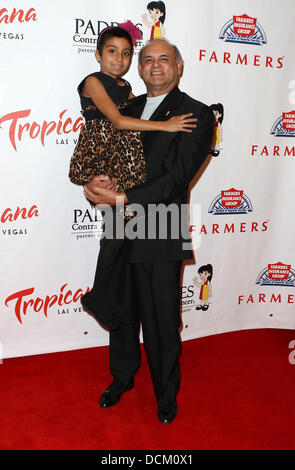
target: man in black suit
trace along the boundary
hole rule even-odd
[[[181,220],[181,209],[187,202],[189,183],[201,166],[210,150],[213,134],[213,115],[209,107],[180,91],[178,85],[183,69],[183,61],[177,48],[165,40],[152,40],[141,50],[138,67],[139,73],[147,88],[147,94],[136,98],[130,103],[129,115],[155,120],[165,120],[174,115],[192,113],[197,119],[197,126],[190,133],[146,132],[141,133],[147,168],[147,182],[120,193],[102,186],[95,178],[84,188],[85,196],[96,204],[115,205],[117,195],[128,205],[140,204],[144,209],[146,216],[137,221],[140,225],[144,219],[147,225],[155,211],[155,205],[162,204],[162,208],[172,207],[177,209],[173,216],[167,217],[165,238],[161,238],[160,219],[155,222],[153,238],[141,238],[105,241],[101,248],[93,291],[82,298],[82,303],[103,323],[110,328],[110,368],[114,381],[101,396],[100,406],[106,408],[118,403],[122,394],[133,387],[134,375],[140,363],[139,322],[141,320],[144,344],[158,405],[158,417],[162,423],[171,423],[177,415],[176,397],[180,381],[179,356],[181,344],[179,332],[180,322],[180,281],[182,261],[193,257],[192,249],[187,249],[189,234],[187,222],[185,234]],[[115,263],[109,262],[112,257],[117,259]],[[104,288],[99,292],[99,288],[105,281]],[[181,232],[175,238],[176,228]],[[105,269],[108,264],[109,270],[107,274]]]

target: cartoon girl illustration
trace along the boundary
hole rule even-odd
[[[211,282],[213,274],[213,268],[211,264],[207,264],[200,267],[198,271],[199,276],[201,280],[200,282],[196,276],[193,281],[196,286],[200,288],[200,295],[199,293],[200,304],[196,306],[196,310],[201,310],[206,311],[209,307],[209,299],[212,295],[212,289]]]
[[[213,112],[215,120],[214,131],[214,135],[212,144],[211,151],[212,156],[216,156],[215,157],[219,155],[221,149],[219,144],[223,141],[223,136],[222,123],[224,115],[224,109],[222,103],[217,103],[219,104],[213,104],[209,107],[211,108]]]
[[[166,12],[165,4],[161,1],[151,1],[147,6],[147,10],[149,11],[149,15],[152,21],[149,21],[147,14],[142,15],[142,19],[143,23],[146,27],[151,28],[150,40],[163,38],[165,36],[165,32],[163,24],[165,20]]]

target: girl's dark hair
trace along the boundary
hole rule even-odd
[[[218,119],[218,120],[220,123],[221,124],[223,120],[224,114],[224,109],[222,104],[220,103],[216,103],[218,104],[214,104],[210,105],[210,109],[212,109],[212,111],[218,111],[221,115]]]
[[[156,9],[160,10],[161,14],[162,12],[163,14],[159,19],[163,25],[166,15],[166,10],[164,2],[160,1],[151,1],[147,6],[147,10]]]
[[[123,38],[127,39],[130,45],[131,53],[133,53],[133,48],[132,39],[130,35],[125,29],[118,27],[113,26],[115,27],[107,27],[102,30],[98,37],[97,42],[97,49],[100,55],[102,52],[104,46],[108,39],[115,37]]]
[[[208,280],[210,281],[212,280],[213,272],[213,268],[211,264],[206,264],[208,265],[204,265],[199,268],[198,271],[199,274],[204,272],[207,271],[210,275],[208,276]]]

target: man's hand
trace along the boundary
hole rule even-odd
[[[117,182],[116,178],[114,178],[110,179],[108,175],[104,175],[103,174],[93,177],[91,181],[86,184],[86,186],[90,191],[95,193],[98,188],[103,188],[110,189],[115,191],[117,187]]]
[[[84,186],[84,193],[87,199],[93,202],[93,203],[102,207],[105,205],[109,205],[113,206],[117,204],[123,205],[128,203],[128,200],[124,192],[118,192],[114,189],[116,189],[117,183],[115,179],[110,180],[109,176],[103,175],[99,175],[94,177],[91,181]]]

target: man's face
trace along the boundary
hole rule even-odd
[[[182,62],[176,63],[174,50],[172,46],[161,40],[155,40],[148,44],[143,51],[141,61],[138,66],[139,75],[143,80],[147,88],[147,96],[157,96],[168,93],[170,91],[177,85],[181,75],[183,66]]]

